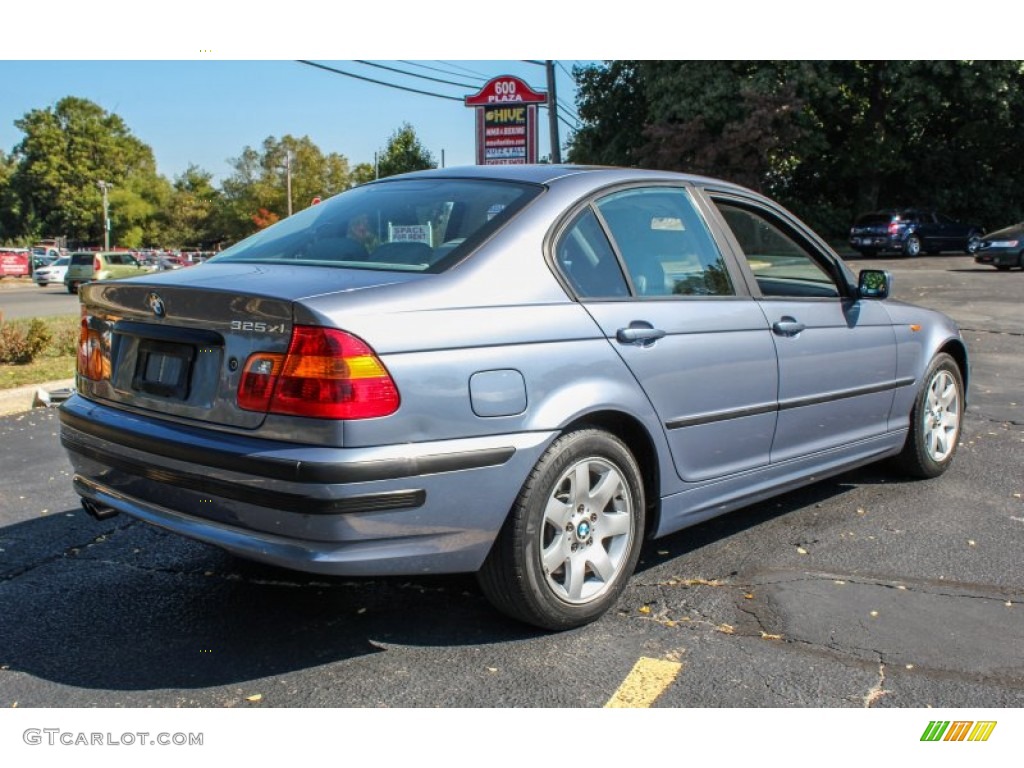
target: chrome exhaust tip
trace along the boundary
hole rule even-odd
[[[98,504],[91,500],[83,498],[81,502],[82,507],[90,516],[99,521],[105,520],[113,517],[119,514],[118,511],[110,507]]]

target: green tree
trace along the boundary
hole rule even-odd
[[[160,217],[163,231],[162,242],[166,247],[211,249],[222,240],[219,220],[221,196],[220,191],[213,185],[212,174],[194,165],[190,166],[174,180],[167,204]]]
[[[583,125],[569,138],[568,160],[575,163],[633,166],[637,163],[636,151],[644,144],[643,131],[648,123],[648,107],[645,85],[647,79],[642,70],[643,62],[610,61],[603,64],[574,67],[573,71],[577,84],[577,107]]]
[[[390,137],[386,145],[378,155],[378,173],[380,178],[419,170],[432,169],[438,167],[432,155],[422,144],[416,135],[412,126],[408,123],[403,123]]]
[[[647,166],[701,173],[733,180],[775,196],[824,234],[841,236],[858,213],[884,206],[928,205],[993,228],[1024,216],[1024,155],[1016,150],[1024,140],[1024,78],[1020,62],[911,61],[735,62],[616,61],[577,70],[578,109],[584,124],[571,140],[571,161]]]
[[[376,174],[373,164],[363,162],[356,165],[353,169],[351,178],[353,186],[356,186],[375,180]]]
[[[0,244],[11,245],[16,243],[20,230],[19,202],[11,187],[11,179],[17,167],[13,157],[7,155],[0,149]]]
[[[19,228],[24,236],[65,235],[72,241],[96,243],[103,241],[101,195],[97,182],[102,180],[112,184],[111,217],[118,235],[135,241],[146,234],[145,222],[159,198],[159,181],[152,150],[132,134],[122,119],[88,100],[68,96],[49,108],[32,110],[14,123],[24,134],[23,140],[15,147],[13,155],[18,164],[8,183],[18,203]]]
[[[231,161],[235,172],[222,183],[223,208],[222,226],[228,239],[238,239],[254,232],[257,226],[252,216],[258,216],[261,221],[266,221],[268,213],[284,219],[288,212],[287,188],[288,156],[291,167],[292,211],[296,212],[310,206],[314,197],[327,198],[352,186],[352,177],[347,159],[339,153],[324,154],[307,135],[300,138],[287,135],[279,140],[272,136],[267,138],[259,150],[246,146],[238,157]]]

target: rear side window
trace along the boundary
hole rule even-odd
[[[588,208],[577,219],[562,237],[556,248],[556,259],[563,273],[572,284],[578,297],[585,298],[612,298],[629,296],[629,291],[618,261],[593,211]]]
[[[597,208],[604,219],[619,250],[637,296],[732,296],[734,290],[723,259],[708,230],[685,189],[657,187],[629,190],[613,194],[597,202]]]
[[[220,262],[261,262],[400,271],[440,272],[457,263],[543,190],[538,185],[467,179],[408,179],[369,184],[344,193],[293,216],[233,246],[212,260]]]

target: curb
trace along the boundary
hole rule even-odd
[[[49,395],[51,390],[67,389],[72,390],[74,386],[74,378],[65,380],[51,381],[35,385],[29,385],[0,391],[0,416],[5,416],[32,410],[38,403],[39,407],[52,405]]]

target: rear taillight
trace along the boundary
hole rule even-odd
[[[110,377],[110,362],[109,353],[105,355],[102,332],[90,327],[89,319],[85,314],[85,309],[83,306],[77,356],[77,370],[78,374],[90,380],[98,381]]]
[[[94,257],[93,265],[93,269],[95,273],[100,272],[102,268],[102,264],[99,257]]]
[[[279,414],[336,419],[362,419],[389,415],[398,409],[400,402],[399,394],[389,373],[370,347],[356,337],[339,330],[312,326],[295,326],[287,354],[255,353],[247,359],[238,390],[238,404],[243,409]]]
[[[898,234],[901,223],[898,221],[893,221],[888,226],[888,231],[890,235]]]

